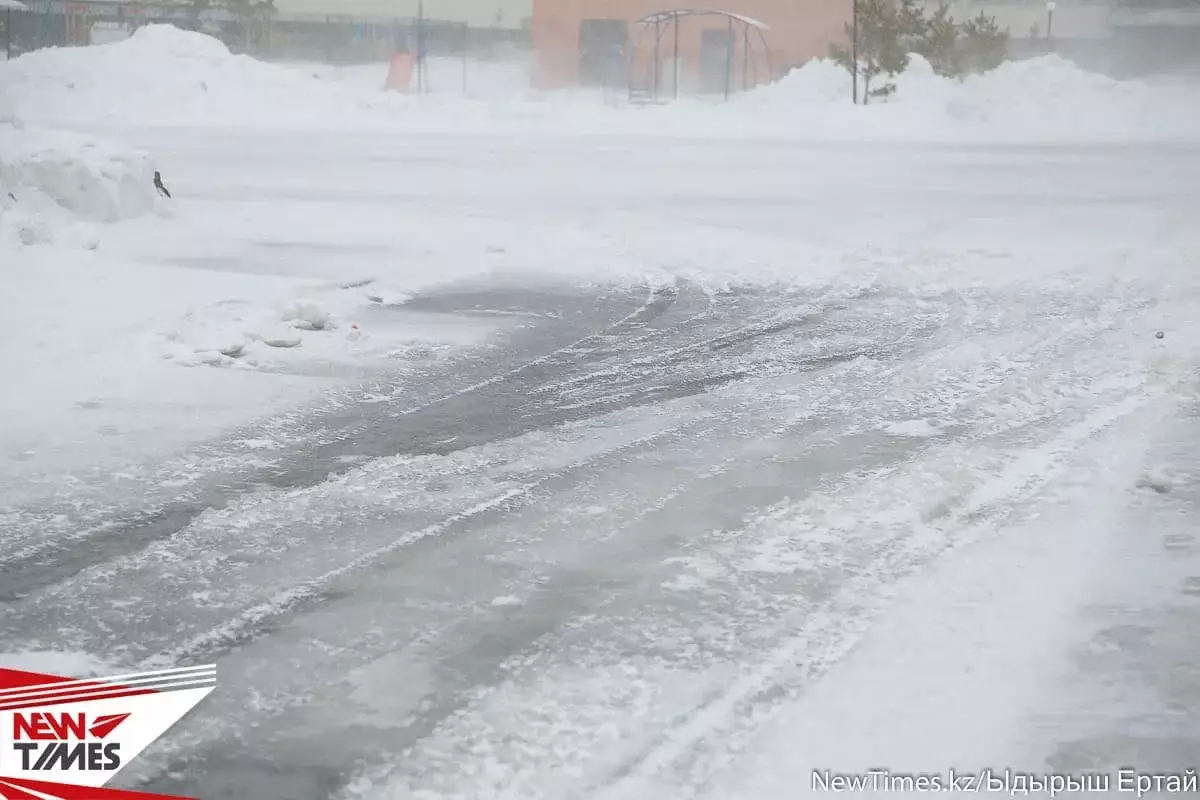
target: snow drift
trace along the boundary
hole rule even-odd
[[[0,182],[15,194],[17,190],[35,190],[78,217],[95,222],[112,222],[146,213],[154,209],[153,165],[147,154],[78,134],[47,130],[24,129],[13,126],[0,126]]]
[[[938,76],[924,58],[913,53],[908,70],[895,78],[896,92],[892,101],[857,107],[845,102],[851,92],[850,75],[831,61],[816,61],[789,74],[782,81],[742,97],[742,104],[762,114],[805,111],[802,126],[810,133],[822,131],[841,138],[878,138],[881,134],[936,138],[962,136],[973,139],[1062,140],[1098,140],[1157,139],[1200,140],[1200,85],[1117,80],[1086,71],[1056,55],[1004,63],[993,71],[956,80]]]
[[[16,110],[22,117],[46,122],[148,126],[241,126],[314,125],[326,121],[348,121],[385,98],[382,92],[348,88],[343,84],[232,53],[216,38],[163,25],[143,26],[128,40],[85,48],[49,48],[29,53],[0,67],[10,83]]]
[[[108,223],[149,213],[155,209],[157,200],[153,184],[153,165],[147,154],[79,134],[0,123],[0,237],[31,244],[62,238],[69,240],[82,236],[85,241],[95,239],[85,223]]]
[[[382,130],[392,132],[587,133],[817,139],[1064,140],[1195,140],[1200,134],[1200,86],[1118,81],[1092,74],[1055,55],[1007,64],[990,73],[959,81],[938,77],[919,56],[897,81],[898,91],[892,101],[860,108],[849,104],[850,76],[828,61],[815,61],[779,81],[725,103],[689,100],[651,108],[612,107],[591,92],[538,94],[524,89],[486,100],[465,99],[452,82],[435,95],[418,97],[381,92],[387,66],[378,64],[378,83],[326,79],[321,72],[265,63],[233,53],[214,38],[165,26],[146,26],[126,41],[87,48],[50,49],[25,55],[0,68],[11,88],[16,109],[25,118],[70,125],[248,127],[273,129]]]

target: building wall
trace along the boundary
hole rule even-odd
[[[758,20],[770,27],[763,32],[767,54],[752,30],[751,67],[743,74],[744,54],[740,28],[736,26],[737,40],[732,60],[734,87],[768,80],[767,55],[775,76],[812,58],[826,56],[832,43],[846,41],[843,25],[850,21],[852,0],[725,0],[713,4],[692,0],[696,8],[716,8]],[[635,21],[656,12],[692,6],[685,0],[533,0],[532,39],[536,57],[535,84],[544,89],[574,85],[580,81],[580,31],[583,20],[618,20],[627,25],[629,48],[634,54],[635,80],[650,72],[652,32],[642,33],[641,46],[635,46],[642,28]],[[700,49],[704,30],[727,30],[727,21],[719,17],[692,17],[679,20],[679,38],[681,85],[686,81],[694,83],[700,67]],[[666,28],[660,49],[663,76],[674,75],[674,32]]]
[[[527,24],[532,13],[532,0],[424,0],[423,13],[427,19],[464,23],[477,28],[494,28],[519,29]],[[280,15],[333,16],[385,19],[399,19],[416,18],[418,11],[418,0],[275,0]]]

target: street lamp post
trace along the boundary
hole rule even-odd
[[[1054,12],[1056,8],[1056,4],[1054,0],[1050,0],[1046,3],[1047,19],[1047,38],[1048,42],[1052,42],[1053,36],[1053,26]]]

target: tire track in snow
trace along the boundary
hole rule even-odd
[[[521,618],[542,621],[532,627],[522,624],[520,634],[510,638],[506,633],[502,650],[495,649],[495,636],[489,636],[486,656],[471,647],[452,656],[447,653],[442,663],[449,674],[471,674],[474,680],[494,680],[498,675],[488,665],[493,664],[499,669],[505,653],[513,653],[532,644],[537,637],[553,632],[560,625],[589,609],[594,612],[603,607],[602,596],[595,593],[594,577],[578,581],[579,574],[568,568],[564,573],[540,585],[536,607],[553,604],[538,612],[527,606],[531,613]],[[664,491],[648,489],[647,503],[639,508],[624,507],[617,511],[616,524],[623,530],[662,511],[671,504],[690,494],[694,496],[697,483],[719,477],[739,461],[750,462],[759,457],[754,453],[720,459],[717,464],[704,468],[704,458],[689,460],[688,476]],[[781,409],[788,406],[777,404],[772,396],[759,394],[754,399],[737,404],[722,416],[726,421],[691,432],[690,436],[657,442],[656,452],[661,452],[672,444],[708,441],[712,434],[730,436],[729,423],[745,422],[745,411],[752,407]],[[436,701],[404,737],[419,737],[468,700],[459,692],[446,687],[448,694]],[[769,418],[765,420],[752,416],[755,421],[750,427],[739,427],[737,435],[741,441],[757,440],[764,435],[780,438],[794,432],[794,427]],[[914,335],[914,326],[909,326],[907,337],[900,337],[910,346],[917,346],[928,331]],[[284,716],[273,728],[307,727],[291,717]],[[562,497],[568,485],[555,487],[542,485],[541,490],[551,497]],[[553,527],[559,530],[578,530],[569,520],[568,516],[558,517]],[[155,783],[151,788],[176,791],[194,791],[194,787]],[[523,548],[522,542],[504,535],[504,548]],[[798,425],[819,429],[823,426],[808,418]],[[886,380],[874,383],[876,392],[883,393],[886,389]],[[356,617],[373,615],[356,608],[347,612]],[[838,416],[845,417],[855,413],[853,406],[839,411]],[[824,381],[835,386],[840,380],[832,372]],[[590,470],[589,483],[599,475],[611,474],[611,468],[607,473]],[[615,556],[610,552],[601,560],[608,564]],[[372,568],[377,572],[388,569],[385,563]],[[478,637],[463,635],[461,641],[475,641]],[[703,469],[698,475],[690,467],[693,463]],[[790,390],[786,386],[775,391],[781,396]],[[861,401],[863,397],[861,385],[855,399]],[[838,424],[825,420],[824,424],[836,428]],[[574,543],[595,546],[594,541]],[[504,524],[502,530],[511,530],[511,524]],[[338,604],[353,603],[350,598]],[[627,509],[633,513],[632,518],[625,513]],[[489,539],[500,534],[488,534]],[[319,715],[315,710],[306,713]]]
[[[5,555],[0,562],[0,602],[10,603],[39,588],[75,575],[93,565],[135,553],[157,541],[171,537],[187,527],[201,514],[211,509],[222,509],[235,499],[265,485],[296,486],[314,485],[349,467],[326,454],[318,464],[296,469],[277,471],[207,487],[188,501],[172,503],[156,511],[138,514],[131,519],[116,520],[47,541],[30,542],[34,535],[25,536],[27,543]],[[512,369],[444,395],[432,401],[401,410],[399,416],[412,415],[501,383],[532,369],[573,354],[582,345],[603,336],[613,335],[662,314],[678,297],[678,287],[650,288],[640,307],[607,327]],[[370,453],[373,459],[408,452],[402,445],[387,452]],[[334,449],[348,449],[344,446],[334,443]],[[9,543],[12,537],[6,536],[4,542]]]
[[[697,482],[720,476],[726,472],[735,459],[725,459],[715,467],[706,470],[699,475],[691,475],[685,482],[678,484],[637,513],[632,520],[643,519],[648,515],[662,510],[670,503],[672,498],[681,498],[689,491],[695,492],[693,487]],[[549,616],[560,621],[565,619],[564,615],[574,607],[577,614],[585,607],[591,607],[595,612],[598,597],[594,594],[579,598],[586,604],[578,607],[575,601],[566,602],[567,598],[579,595],[573,589],[569,572],[563,576],[563,582],[553,582],[542,587],[549,595],[554,597],[554,610]],[[740,430],[738,434],[740,438],[755,438],[771,430],[777,437],[787,435],[790,429],[788,425],[778,426],[772,422],[760,422],[761,427],[757,435],[751,430]],[[483,676],[479,671],[482,665],[480,654],[469,651],[461,655],[461,669],[465,669],[478,678]],[[507,644],[506,648],[518,648],[531,641],[523,634]],[[456,706],[453,701],[449,706],[444,702],[438,702],[437,707],[439,717],[449,713]],[[575,530],[574,526],[564,517],[556,527],[562,530]],[[843,410],[842,414],[848,416],[862,410],[863,406],[857,405]],[[562,486],[553,491],[543,485],[543,490],[555,497],[562,497]],[[882,392],[887,388],[887,380],[880,379],[876,384],[877,391]],[[996,386],[983,386],[981,390],[983,396],[997,391]],[[758,400],[765,408],[774,405],[773,401],[767,396]],[[433,724],[434,720],[426,716],[422,716],[421,728]],[[707,436],[704,430],[694,431],[693,439],[703,439]],[[631,521],[623,516],[618,518],[621,528],[626,528]],[[490,660],[500,656],[494,649],[490,649],[485,659]],[[857,399],[861,402],[864,398],[862,394],[862,386],[858,386]],[[739,420],[742,415],[738,413],[730,415],[732,420]],[[752,455],[746,458],[746,466],[757,457]],[[537,628],[536,630],[547,632],[553,628]],[[375,570],[384,569],[386,565],[376,565]],[[512,540],[505,538],[509,546],[515,544]],[[161,789],[171,789],[172,786],[156,786]],[[586,588],[586,583],[574,588],[581,589]],[[545,616],[538,612],[533,617]],[[451,672],[457,672],[459,668],[454,668]],[[666,446],[668,442],[662,442],[661,445]],[[590,563],[594,563],[594,559],[588,559]],[[710,428],[707,433],[714,433]],[[836,383],[837,377],[831,379]]]
[[[759,416],[748,412],[772,408],[775,414],[789,406],[776,402],[772,395],[763,396],[762,391],[750,391],[732,404],[721,400],[716,412],[703,414],[687,424],[674,426],[662,436],[639,442],[627,453],[605,455],[597,460],[590,459],[552,477],[550,481],[538,485],[536,491],[540,498],[526,496],[521,503],[506,508],[510,512],[532,507],[527,501],[560,497],[581,482],[591,482],[598,476],[620,474],[623,463],[635,468],[643,463],[637,454],[654,453],[690,442],[715,441],[736,429],[741,440],[754,439],[773,430],[777,436],[786,434],[786,428],[773,418],[756,422],[746,428],[747,420],[757,420]],[[917,346],[946,322],[940,315],[937,322],[927,320],[923,323],[906,317],[903,322],[904,330],[893,342],[876,342],[876,346],[898,355],[907,348]],[[635,513],[635,518],[642,518],[669,503],[669,498],[688,490],[697,478],[690,470],[687,479],[666,493],[667,498],[656,495],[650,503]],[[409,564],[412,556],[398,550],[382,557],[381,563],[365,565],[363,569],[378,574]],[[480,661],[478,654],[462,653],[463,667],[475,663],[474,673],[501,658],[501,652],[491,652],[485,661]],[[555,618],[561,620],[576,604],[564,602],[561,596],[555,603]],[[840,383],[836,373],[828,373],[814,380],[831,388]],[[700,466],[704,468],[702,478],[718,475],[725,467],[721,464],[705,467],[701,458]],[[792,391],[785,380],[773,393],[783,397]],[[529,641],[523,634],[510,642],[513,648],[523,647]],[[479,519],[471,520],[472,540],[479,540]],[[292,607],[286,615],[293,618],[304,609]],[[356,591],[365,576],[361,574],[352,581]],[[345,601],[345,594],[335,591],[338,605]],[[884,392],[886,384],[882,380],[876,384],[876,391]],[[272,621],[271,628],[276,630],[285,620]],[[520,543],[508,541],[507,548],[520,547]],[[498,520],[504,515],[494,515],[490,518]],[[441,704],[448,714],[451,707]],[[556,583],[547,586],[553,591]],[[595,598],[583,598],[589,603]]]
[[[879,584],[913,569],[920,562],[884,550],[875,561],[858,568],[859,576],[850,579],[832,600],[805,614],[810,621],[801,635],[788,635],[789,625],[779,626],[780,644],[764,656],[764,663],[741,675],[682,718],[678,726],[659,735],[656,743],[614,773],[615,781],[588,795],[600,800],[647,796],[655,787],[648,783],[655,775],[669,769],[685,770],[684,762],[696,756],[702,742],[718,742],[717,751],[728,751],[733,740],[755,729],[781,710],[780,694],[792,694],[817,681],[844,657],[871,625],[873,615],[861,613],[863,600],[877,593]],[[1056,438],[1022,452],[1006,468],[972,492],[972,497],[942,523],[942,527],[954,527],[963,534],[945,548],[959,548],[977,539],[996,519],[1021,500],[1035,496],[1056,478],[1073,452],[1120,420],[1132,414],[1153,399],[1154,393],[1139,389],[1096,410],[1081,421],[1067,426]],[[711,778],[721,759],[708,753],[707,768],[697,789]],[[697,777],[693,767],[688,770],[689,780]]]
[[[116,504],[106,495],[115,487],[93,486],[72,478],[58,505],[0,509],[0,520],[10,520],[0,547],[15,548],[0,559],[28,559],[56,547],[136,525],[139,519],[150,525],[174,508],[203,508],[220,504],[208,499],[234,485],[252,491],[274,481],[286,487],[289,461],[303,460],[322,447],[333,447],[349,439],[370,439],[363,417],[365,396],[394,396],[411,386],[410,381],[397,388],[395,376],[362,387],[336,389],[313,409],[289,412],[239,428],[229,438],[233,441],[204,444],[188,455],[142,472],[143,495]],[[657,292],[674,288],[647,285],[632,311],[624,312],[625,300],[638,287],[610,289],[593,294],[523,291],[526,302],[594,306],[600,310],[587,315],[585,338],[605,331],[593,328],[626,323],[655,302]],[[537,349],[537,341],[516,341],[510,344],[511,355],[518,360],[514,367],[503,364],[509,353],[499,352],[499,365],[490,351],[487,356],[459,354],[450,374],[435,372],[428,376],[436,386],[456,383],[478,371],[495,378],[496,366],[509,373],[519,372],[526,350]],[[246,460],[261,461],[259,452],[238,451],[237,441],[263,439],[281,444],[290,453],[246,470]],[[558,338],[560,327],[537,328],[537,340]],[[552,351],[570,352],[579,336],[552,347]],[[568,335],[578,326],[569,316],[559,316]],[[330,460],[330,473],[349,468],[335,457]],[[438,398],[436,387],[432,396],[417,403],[417,407],[434,405]],[[442,298],[443,313],[453,314],[457,309]],[[408,306],[421,307],[428,297],[417,297]],[[442,400],[456,396],[453,388],[443,393]],[[607,318],[610,313],[622,313],[615,322]],[[653,317],[667,307],[660,303]],[[131,515],[129,506],[142,507]],[[476,389],[488,381],[474,381]],[[575,307],[575,313],[583,313],[586,308]]]
[[[270,500],[279,510],[277,514],[268,510],[265,516],[255,510],[255,517],[246,517],[242,504],[236,504],[221,512],[210,510],[208,516],[219,515],[205,523],[203,530],[194,531],[195,535],[181,540],[178,535],[148,551],[142,551],[163,565],[158,568],[169,581],[163,584],[170,589],[156,600],[143,598],[139,607],[153,608],[155,619],[163,618],[170,606],[183,602],[192,607],[191,612],[201,618],[212,615],[217,610],[208,599],[188,604],[188,598],[211,595],[209,581],[187,583],[180,580],[187,572],[220,568],[220,564],[209,564],[207,553],[218,552],[229,558],[253,545],[257,551],[273,553],[276,564],[286,550],[287,539],[296,539],[298,535],[286,529],[295,526],[284,515],[290,513],[294,495],[286,493]],[[124,558],[104,562],[79,574],[79,580],[36,599],[36,604],[22,603],[12,609],[28,621],[20,628],[26,631],[35,624],[51,633],[70,623],[74,609],[86,605],[88,596],[94,596],[93,605],[102,606],[105,594],[115,586],[122,586],[127,596],[136,596],[136,587],[145,581],[143,566],[155,566],[141,557],[132,560]],[[262,571],[251,573],[235,560],[227,564],[233,569],[221,569],[226,595],[245,594],[247,589],[270,589],[262,585]],[[178,622],[174,625],[134,628],[139,631],[133,648],[141,648],[163,635],[179,636]],[[891,343],[876,343],[876,347],[897,348],[913,336],[916,323],[908,319],[906,332]],[[230,526],[229,534],[216,534],[224,538],[233,537],[226,546],[214,538],[213,526],[226,517]],[[130,629],[137,617],[129,618],[128,611],[117,609],[111,624]],[[384,518],[366,515],[352,517],[341,521],[378,527]],[[682,438],[691,435],[689,427],[683,426],[667,433]],[[86,632],[75,624],[73,636],[82,644],[87,641]],[[259,607],[267,600],[258,597],[247,605],[267,614],[267,609]],[[86,627],[102,626],[104,612],[87,622]],[[262,537],[261,531],[269,533],[278,528],[282,541]],[[811,368],[822,369],[833,363],[828,359],[817,359]],[[236,523],[240,518],[254,521],[254,530],[248,530]],[[196,538],[195,556],[188,557],[188,538]],[[311,599],[319,599],[320,592],[310,589],[304,594]],[[301,583],[313,580],[317,572],[298,577]],[[745,409],[736,409],[724,417],[731,421]],[[287,589],[282,588],[277,591],[281,600],[290,597]],[[269,575],[288,574],[272,565]],[[318,528],[309,535],[315,540],[324,535]],[[387,549],[391,536],[374,547]],[[298,599],[289,599],[285,605],[290,608],[298,604]],[[621,322],[637,322],[637,315],[630,315]],[[237,578],[238,572],[246,573],[242,581]],[[595,465],[583,464],[579,469],[588,469]],[[706,336],[701,343],[712,340]],[[386,517],[396,517],[390,511]]]
[[[580,620],[581,630],[574,638],[579,651],[563,650],[564,642],[553,640],[531,644],[536,652],[515,660],[501,670],[509,675],[508,685],[517,680],[516,674],[544,675],[563,659],[575,669],[584,669],[589,660],[597,656],[589,650],[590,644],[612,636],[602,624],[598,629],[588,621],[607,619],[621,631],[641,630],[650,633],[660,633],[650,622],[662,611],[656,610],[655,604],[629,586],[623,585],[625,594],[636,594],[638,611],[627,620],[612,619],[613,609],[607,609],[606,593],[592,595],[590,614]],[[435,774],[445,759],[458,763],[453,754],[459,751],[459,757],[470,760],[473,740],[478,748],[502,747],[503,731],[495,730],[478,741],[471,736],[480,733],[465,720],[476,718],[469,714],[456,722],[448,718],[429,743],[421,742],[405,758],[406,765],[424,764],[423,769]],[[894,571],[916,568],[922,559],[934,557],[935,552],[928,550],[929,543],[909,543],[899,540],[886,544],[876,543],[875,549],[867,550],[872,559],[858,564],[854,568],[856,573],[864,572],[869,576],[877,569],[883,578],[889,563]],[[1083,340],[1091,339],[1099,331],[1112,330],[1112,320],[1106,322],[1082,324],[1058,338],[1033,337],[1029,341],[1025,356],[1027,363],[1042,363]],[[765,642],[773,638],[777,640],[792,632],[797,627],[814,632],[810,638],[825,630],[836,633],[844,620],[837,618],[825,621],[809,619],[803,612],[809,606],[800,598],[794,598],[792,604],[794,613],[790,613],[785,624],[780,627],[778,619],[764,629],[755,631],[754,642]],[[1003,379],[998,382],[983,381],[974,392],[955,403],[969,419],[977,414],[968,406],[975,404],[994,402],[1023,384],[1037,379],[1040,368],[1032,373],[1028,371],[1002,371]],[[1028,439],[1037,439],[1035,432],[1045,430],[1045,425],[1065,424],[1077,434],[1079,426],[1085,426],[1090,422],[1103,421],[1104,409],[1091,412],[1080,421],[1071,421],[1079,409],[1072,406],[1047,416],[1037,404],[1035,398],[1026,410],[1026,418],[1023,423],[1029,434]],[[977,489],[974,501],[952,506],[947,511],[951,526],[961,519],[969,524],[983,524],[986,508],[997,506],[1006,508],[1005,501],[1011,504],[1018,494],[1001,493],[988,497],[984,489]],[[592,568],[604,572],[604,562],[611,560],[615,562],[625,559],[643,564],[642,556],[647,556],[652,563],[655,555],[640,552],[632,554],[619,548],[604,559],[589,551],[587,561]],[[1120,378],[1110,382],[1104,377],[1097,378],[1093,375],[1094,389],[1104,389],[1112,403],[1119,405],[1128,397],[1128,383],[1123,387]],[[841,614],[862,611],[853,604],[855,587],[878,588],[869,578],[863,578],[838,592],[844,601],[848,596],[850,602],[839,607]],[[583,707],[574,706],[577,714],[583,714],[578,721],[583,728],[594,730],[613,723],[602,716],[593,720],[587,716],[586,698],[573,695],[575,703],[584,703]],[[756,608],[758,603],[753,595],[759,589],[750,586],[748,595],[733,594],[725,599],[743,612]],[[959,441],[965,444],[973,439],[977,444],[1003,436],[1012,439],[1017,428],[995,431],[987,427],[976,435]],[[470,708],[487,708],[487,698],[505,691],[505,686],[501,685],[481,690],[470,702]],[[718,675],[715,694],[706,702],[692,708],[708,708],[720,703],[720,699],[729,686],[729,681]],[[1037,475],[1042,466],[1035,447],[1034,454],[1008,470],[1019,469]],[[640,652],[632,634],[627,643],[624,636],[608,644],[623,653]],[[875,480],[885,479],[886,475],[896,471],[897,467],[888,467],[879,476],[851,476],[868,491]],[[627,520],[618,519],[620,527],[629,534],[626,539],[639,539],[654,532],[651,525],[640,531],[628,531]],[[942,359],[940,354],[935,360],[925,363],[910,364],[910,368],[929,374],[938,374],[933,365]],[[910,458],[916,458],[922,453],[940,446],[943,442],[926,442],[909,453]],[[693,611],[686,619],[678,620],[678,624],[703,625],[706,617]],[[698,496],[703,498],[704,492],[692,491],[690,495],[682,495],[676,491],[668,494],[676,498],[675,507],[690,497],[693,503]],[[729,474],[729,463],[724,463],[720,467],[698,477],[702,479]],[[680,717],[672,727],[687,727],[694,713],[681,710]],[[383,767],[375,776],[377,781],[382,774],[403,774],[403,770],[393,765]],[[781,691],[778,685],[767,681],[763,690],[755,699],[760,699],[763,693],[769,695]],[[633,758],[615,772],[620,773],[622,769],[631,774],[635,773],[639,758]],[[579,751],[594,752],[597,742],[583,741],[577,744]],[[547,753],[548,762],[540,765],[540,770],[558,770],[554,757]],[[517,773],[523,774],[526,764],[518,758],[517,762],[508,765]],[[739,540],[750,533],[736,534],[731,532],[723,535],[723,539]],[[1002,472],[1002,477],[991,481],[991,486],[1009,486]],[[526,709],[519,706],[511,709],[523,715],[513,723],[519,728]],[[440,791],[452,791],[453,779],[447,784],[436,783]],[[508,789],[520,794],[523,783],[518,781]],[[611,772],[607,778],[594,785],[601,788],[611,782]],[[526,787],[526,796],[543,796],[530,787]],[[732,607],[725,612],[713,612],[719,618],[735,612]],[[954,381],[955,374],[942,374],[940,380]],[[860,406],[848,410],[848,413],[863,412],[867,408]],[[836,654],[831,645],[829,651],[831,664]],[[664,527],[663,519],[658,519],[653,525]],[[544,719],[544,714],[535,714],[539,722]],[[431,787],[435,785],[432,781],[419,785]],[[708,547],[719,546],[719,542],[710,542]],[[460,752],[458,742],[464,740],[461,746],[466,749]],[[553,699],[547,698],[545,702],[553,705]],[[415,791],[417,784],[410,784],[410,789]],[[502,700],[497,700],[501,706],[508,705]],[[568,749],[576,749],[576,744],[570,744]],[[536,721],[530,718],[527,723],[532,725]],[[1021,443],[1011,442],[1006,448]],[[498,751],[495,758],[504,758]],[[641,754],[653,761],[653,756]],[[522,736],[514,730],[513,736]],[[1128,413],[1128,409],[1121,409],[1122,413]],[[1017,491],[1023,491],[1023,487],[1017,487]],[[667,636],[666,641],[671,642],[671,637]],[[532,715],[536,709],[529,708]],[[651,744],[651,753],[656,745]],[[653,577],[653,571],[646,579]],[[627,574],[623,580],[630,580]],[[599,585],[604,582],[597,578]],[[1048,368],[1054,370],[1052,363]]]

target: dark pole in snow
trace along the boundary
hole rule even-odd
[[[750,50],[749,29],[749,24],[743,21],[743,91],[749,90],[749,54]]]
[[[727,50],[725,84],[725,100],[728,101],[731,91],[733,64],[733,48],[735,39],[733,33],[733,20],[731,16],[728,21]]]
[[[425,91],[425,54],[424,31],[423,0],[419,0],[418,5],[418,9],[416,41],[417,93],[422,95]]]
[[[674,99],[678,99],[679,93],[680,68],[679,51],[679,17],[675,16],[673,20],[673,34],[674,38],[673,45],[673,60],[674,64],[673,85],[673,95]]]
[[[858,74],[859,68],[858,63],[858,0],[852,0],[852,96],[854,104],[858,104]]]
[[[654,25],[653,70],[653,83],[652,98],[655,102],[659,99],[659,95],[661,82],[661,57],[660,50],[661,28],[661,20],[656,17]]]
[[[6,54],[6,61],[11,59],[12,25],[12,8],[10,7],[6,9],[6,20],[5,24],[6,38],[5,46]]]

